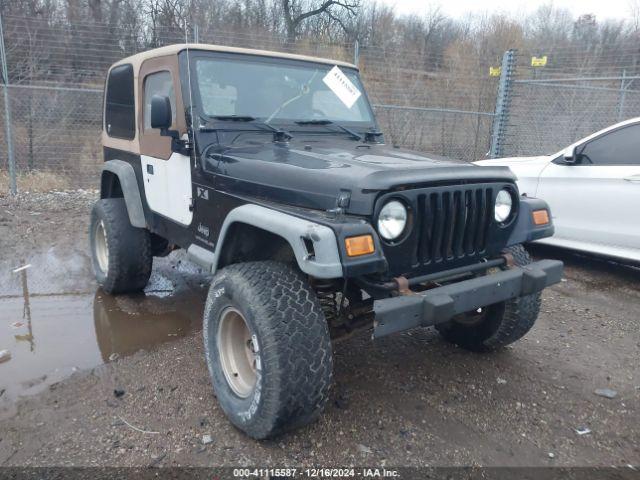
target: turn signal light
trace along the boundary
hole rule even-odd
[[[348,257],[360,256],[373,253],[375,250],[373,238],[371,235],[360,235],[362,236],[350,237],[345,239],[345,245]]]
[[[538,226],[547,224],[550,222],[549,218],[549,214],[547,210],[545,209],[541,209],[543,210],[538,210],[534,211],[532,215],[534,224]]]

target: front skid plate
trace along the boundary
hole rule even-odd
[[[439,287],[419,293],[374,301],[376,319],[374,325],[374,338],[402,331],[419,326],[429,326],[447,321],[456,315],[500,302],[537,292],[560,281],[563,273],[563,262],[555,260],[541,260],[522,267],[516,267],[493,274],[483,276]]]

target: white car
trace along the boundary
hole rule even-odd
[[[543,199],[549,204],[555,227],[555,235],[537,242],[636,262],[640,262],[640,118],[634,118],[609,127],[580,140],[558,153],[546,156],[506,158],[478,161],[474,163],[484,166],[508,166],[518,178],[520,194]]]

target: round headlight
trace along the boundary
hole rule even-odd
[[[404,205],[400,201],[392,200],[386,203],[379,213],[377,225],[379,234],[386,240],[396,240],[403,232],[407,222],[407,211]]]
[[[498,223],[502,223],[506,221],[509,217],[511,213],[513,206],[513,199],[511,193],[507,190],[503,188],[498,194],[496,198],[494,213],[495,219]]]

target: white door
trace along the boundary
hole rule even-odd
[[[167,136],[162,138],[168,147],[164,158],[157,157],[147,151],[141,155],[141,163],[145,195],[150,209],[154,212],[187,227],[193,219],[192,202],[191,159],[187,156],[174,152],[169,153]],[[158,135],[158,131],[150,127],[150,114],[151,100],[154,95],[167,96],[170,100],[174,124],[176,119],[176,104],[174,84],[171,72],[167,70],[162,70],[146,75],[144,82],[144,103],[143,120],[144,134],[153,131],[153,135]],[[162,137],[155,137],[159,141]]]
[[[188,156],[173,152],[170,158],[166,160],[143,155],[141,157],[145,193],[147,201],[151,210],[180,224],[187,226],[191,223],[193,215],[191,207],[192,201],[191,164]]]
[[[557,158],[542,171],[536,196],[547,201],[550,205],[556,229],[554,239],[589,244],[636,249],[640,248],[640,126],[636,124],[608,132],[579,146],[576,151],[581,153],[576,164],[567,164],[562,157]]]

